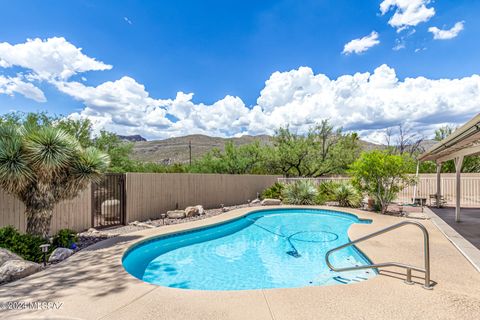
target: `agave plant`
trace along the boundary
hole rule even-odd
[[[273,185],[268,188],[264,189],[261,194],[261,199],[271,198],[275,199],[279,199],[282,200],[282,192],[285,186],[284,184],[277,182],[276,181]]]
[[[353,187],[350,183],[340,183],[334,191],[334,197],[341,207],[360,207],[362,199],[361,195],[358,190]]]
[[[64,131],[54,126],[46,126],[38,128],[18,127],[3,125],[0,128],[0,186],[5,190],[20,199],[26,205],[27,233],[47,237],[49,233],[53,208],[60,201],[76,197],[80,191],[86,188],[91,181],[97,181],[101,179],[101,175],[109,166],[109,157],[95,148],[82,148],[78,141]]]
[[[293,183],[288,184],[283,188],[282,194],[284,203],[288,204],[303,205],[312,205],[316,203],[317,190],[314,184],[309,180],[298,180]]]
[[[340,182],[331,180],[333,181],[326,181],[319,184],[317,188],[318,192],[321,197],[327,201],[335,201],[335,191],[338,189],[341,184]]]

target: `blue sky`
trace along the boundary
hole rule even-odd
[[[53,37],[64,38],[66,44],[82,49],[81,54],[113,67],[78,71],[64,79],[24,79],[30,73],[36,74],[35,67],[26,63],[7,61],[0,74],[11,83],[20,72],[23,82],[30,83],[43,92],[44,99],[30,99],[4,84],[3,94],[0,79],[0,112],[45,110],[56,113],[92,118],[97,126],[124,133],[139,133],[153,138],[195,133],[230,136],[244,134],[271,133],[275,125],[290,124],[302,131],[311,123],[311,119],[330,118],[335,124],[361,131],[374,140],[380,130],[399,122],[407,122],[414,126],[421,125],[421,133],[430,134],[434,128],[446,123],[459,123],[475,112],[476,105],[460,106],[453,117],[448,115],[448,108],[457,109],[454,101],[462,101],[457,95],[471,87],[469,94],[461,99],[476,99],[479,80],[470,76],[480,73],[480,43],[477,38],[480,31],[480,1],[445,1],[410,0],[420,20],[403,16],[406,26],[392,25],[391,20],[395,14],[402,15],[402,9],[395,0],[379,1],[293,1],[192,1],[85,1],[1,1],[0,22],[0,43],[12,46],[37,38],[45,43]],[[425,97],[423,107],[430,110],[428,103],[436,100],[443,114],[433,122],[420,115],[410,118],[403,116],[392,117],[380,111],[383,105],[397,110],[399,105],[417,108],[412,102],[393,98],[391,104],[384,94],[366,87],[363,99],[351,104],[343,101],[340,106],[318,102],[327,96],[338,93],[338,84],[320,85],[321,79],[312,79],[308,72],[300,72],[300,67],[309,67],[315,76],[324,75],[332,81],[341,76],[367,72],[371,75],[383,64],[395,73],[398,84],[389,83],[393,96],[405,93],[405,78],[425,77],[430,80],[462,78],[466,81],[447,97],[437,89],[436,95]],[[144,88],[144,93],[153,101],[143,101],[133,98],[125,107],[114,110],[90,90],[108,82],[114,82],[126,76]],[[368,36],[375,32],[378,43],[362,52],[345,54],[345,45],[353,40]],[[360,113],[372,112],[369,118],[354,117],[343,123],[338,114],[344,112],[350,115],[359,103],[366,104]],[[434,39],[432,27],[448,31],[461,22],[461,30],[453,37],[447,35],[445,39]],[[59,81],[82,84],[82,88],[60,89]],[[383,101],[375,110],[369,109],[368,98]],[[305,118],[293,118],[283,109],[292,108]],[[123,103],[133,95],[127,93],[122,97],[106,97],[111,102],[117,98]],[[382,15],[380,3],[389,1],[393,4]],[[276,72],[281,75],[269,86],[264,83]],[[319,94],[315,102],[297,97]],[[145,119],[153,119],[152,112],[158,117],[155,124],[145,124]],[[176,92],[194,93],[193,97],[179,97]],[[344,91],[346,85],[355,86],[358,79],[341,84]],[[275,118],[275,122],[265,124],[261,117]],[[132,113],[127,119],[119,119],[120,114]],[[113,95],[121,89],[114,86],[113,92],[103,94]],[[328,112],[320,113],[317,108],[328,108]],[[422,91],[421,84],[416,83],[416,90]],[[128,86],[117,84],[130,93]],[[296,70],[298,74],[288,74],[289,70]],[[226,120],[223,113],[232,113]],[[56,62],[62,63],[62,53]],[[265,99],[259,99],[263,90]],[[214,119],[205,119],[210,113]],[[54,50],[44,53],[54,55]]]

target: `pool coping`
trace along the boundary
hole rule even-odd
[[[430,219],[433,223],[440,231],[458,250],[473,266],[480,273],[480,249],[477,248],[454,229],[446,222],[437,215],[429,208],[425,206],[424,212]]]

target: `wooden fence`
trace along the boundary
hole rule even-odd
[[[182,209],[187,206],[200,204],[207,208],[218,208],[222,204],[226,206],[245,203],[249,200],[255,199],[262,190],[276,182],[279,176],[263,175],[230,175],[208,174],[160,174],[138,173],[128,173],[126,181],[127,197],[127,221],[144,220],[151,218],[158,218],[161,213],[177,208]]]
[[[480,173],[463,173],[461,176],[461,206],[466,207],[480,207]],[[427,198],[427,205],[429,202],[429,196],[436,193],[436,174],[420,174],[417,181],[417,198]],[[455,174],[445,173],[441,173],[441,192],[447,202],[447,206],[455,206]],[[279,182],[289,183],[301,179],[307,179],[311,180],[316,184],[327,181],[347,181],[351,178],[343,176],[335,176],[337,177],[303,178],[279,178]],[[414,192],[414,185],[412,185],[402,190],[394,201],[400,203],[411,203]]]
[[[89,186],[87,189],[80,193],[78,197],[72,200],[62,202],[54,208],[51,229],[52,233],[54,233],[61,229],[66,228],[79,231],[87,229],[91,226],[91,189]],[[25,207],[22,202],[0,189],[0,227],[10,225],[14,226],[22,232],[25,232],[26,226]]]
[[[257,194],[276,181],[290,182],[299,178],[282,178],[278,176],[258,175],[187,174],[167,174],[129,173],[126,177],[126,222],[138,221],[160,217],[161,213],[177,208],[184,209],[186,206],[200,204],[207,208],[218,207],[222,204],[226,206],[245,203],[256,198]],[[68,228],[78,231],[85,230],[92,226],[92,192],[90,186],[73,200],[61,202],[55,209],[52,224],[52,233],[64,228]],[[26,226],[25,211],[24,205],[20,201],[0,190],[0,226],[12,225],[23,232]],[[465,207],[480,207],[480,174],[462,174],[462,192],[461,205]],[[436,192],[436,174],[420,174],[417,185],[417,196],[427,198]],[[455,174],[442,174],[442,192],[448,205],[454,205],[455,199]],[[413,196],[413,185],[401,191],[395,202],[410,203]],[[345,181],[349,177],[326,177],[313,180],[317,183],[330,180]]]
[[[254,175],[191,174],[165,174],[129,173],[126,177],[126,223],[138,220],[145,220],[151,218],[159,218],[161,213],[177,208],[183,209],[187,206],[200,204],[207,208],[219,207],[222,203],[226,206],[245,203],[256,198],[257,193],[276,182],[279,176]],[[92,227],[92,195],[91,186],[73,200],[61,202],[54,210],[51,230],[52,234],[63,228],[68,228],[79,231]],[[25,207],[19,200],[0,190],[0,226],[12,225],[23,232],[26,228]]]

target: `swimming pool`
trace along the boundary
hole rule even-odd
[[[202,290],[238,290],[272,288],[284,288],[355,283],[366,280],[376,275],[375,270],[361,270],[338,273],[329,270],[325,262],[325,252],[349,241],[347,231],[353,223],[370,223],[370,221],[362,220],[351,214],[335,211],[315,209],[273,209],[253,212],[243,217],[218,225],[196,230],[150,239],[130,248],[123,257],[123,266],[130,274],[146,282],[168,287]],[[335,266],[344,267],[371,263],[356,247],[348,247],[332,254],[331,261]]]

